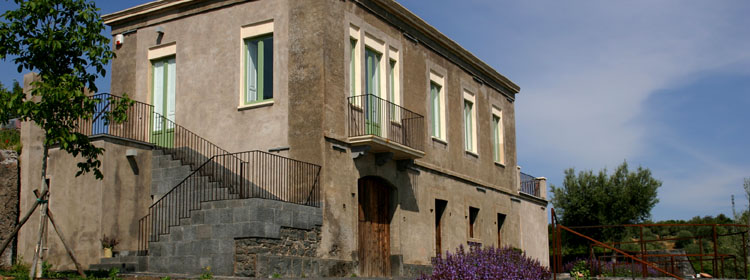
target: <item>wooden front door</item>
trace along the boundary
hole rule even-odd
[[[379,179],[366,177],[359,180],[358,186],[359,200],[358,215],[358,249],[360,272],[361,276],[372,277],[381,277],[390,275],[390,242],[389,203],[390,191],[388,186],[384,182]]]

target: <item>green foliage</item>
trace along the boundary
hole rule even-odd
[[[692,243],[693,243],[692,237],[691,239],[686,239],[676,240],[675,243],[675,248],[680,249],[686,248],[686,246]],[[687,230],[682,230],[677,233],[676,237],[679,238],[689,238],[693,236],[691,232]]]
[[[570,274],[573,279],[578,280],[586,280],[590,279],[590,272],[588,268],[588,264],[584,261],[578,261],[573,267],[570,271]]]
[[[20,154],[22,146],[20,142],[20,131],[13,129],[0,129],[0,149],[5,150],[13,150]]]
[[[115,280],[119,278],[117,276],[120,272],[118,268],[113,268],[111,269],[110,270],[108,274],[109,278],[110,279]]]
[[[213,279],[213,273],[211,272],[211,268],[212,267],[208,266],[203,269],[203,273],[200,275],[199,279]]]
[[[171,277],[167,276],[160,278],[160,280],[171,280]]]
[[[35,122],[45,133],[45,146],[58,144],[61,149],[75,156],[82,156],[84,161],[77,163],[79,170],[76,175],[92,172],[99,180],[103,177],[99,168],[101,164],[97,157],[103,153],[103,149],[92,145],[87,136],[73,131],[81,120],[93,120],[96,106],[101,100],[88,98],[85,92],[96,93],[95,79],[106,74],[105,67],[115,55],[109,48],[109,39],[100,34],[104,27],[97,9],[93,3],[83,0],[32,0],[26,1],[14,0],[17,8],[6,11],[0,24],[0,60],[12,59],[17,66],[18,73],[25,70],[38,72],[40,79],[31,83],[30,98],[22,92],[0,91],[0,124],[12,118]],[[114,110],[104,114],[105,123],[111,120],[117,123],[122,122],[126,118],[125,111],[133,102],[127,97],[120,101],[113,99],[109,101]]]
[[[632,224],[644,221],[650,217],[650,211],[658,201],[657,196],[657,189],[661,186],[661,182],[653,178],[649,169],[640,167],[635,171],[629,171],[627,162],[624,162],[609,176],[606,169],[600,170],[596,175],[592,170],[578,172],[577,176],[573,168],[565,170],[565,178],[562,187],[551,186],[551,191],[553,195],[552,201],[560,222],[567,226],[609,225]],[[627,233],[623,227],[611,227],[613,228],[581,230],[581,232],[598,240],[621,240]],[[585,240],[577,238],[565,243],[581,245],[585,244]]]
[[[281,278],[281,274],[277,273],[273,273],[271,277],[272,278],[276,279],[277,278]]]
[[[25,262],[24,264],[23,258],[19,257],[16,261],[11,267],[9,271],[0,271],[0,275],[13,277],[17,280],[25,280],[29,279],[30,268]]]

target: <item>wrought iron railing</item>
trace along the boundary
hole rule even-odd
[[[126,112],[127,117],[126,121],[118,124],[106,119],[104,113],[113,109],[109,100],[118,100],[122,97],[107,94],[98,94],[90,97],[101,100],[96,107],[96,111],[93,119],[81,119],[76,131],[89,136],[106,135],[114,136],[151,144],[171,155],[185,164],[189,164],[194,171],[209,158],[218,155],[228,154],[229,152],[210,142],[171,120],[155,112],[152,105],[136,101]]]
[[[423,151],[424,139],[424,117],[400,106],[371,94],[348,97],[349,109],[349,137],[372,135],[381,137],[393,142],[418,150]]]
[[[520,192],[528,194],[533,196],[540,197],[540,182],[534,177],[530,175],[520,172]]]
[[[244,152],[213,156],[184,180],[149,207],[148,215],[139,220],[139,252],[147,253],[149,242],[159,241],[160,236],[169,233],[171,227],[179,225],[180,219],[191,218],[191,210],[200,210],[202,202],[252,198],[259,198],[277,200],[316,207],[320,207],[320,189],[319,184],[320,166],[260,151]]]

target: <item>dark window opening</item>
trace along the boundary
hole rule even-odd
[[[442,218],[447,205],[447,201],[438,199],[435,199],[435,218],[436,250],[436,254],[441,254],[442,250]]]
[[[479,210],[478,208],[470,207],[469,210],[469,237],[471,238],[475,238],[476,234],[475,233],[475,228],[477,224],[477,219]]]

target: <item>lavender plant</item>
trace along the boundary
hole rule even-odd
[[[423,275],[417,279],[424,280],[463,279],[471,280],[490,279],[507,279],[511,280],[520,279],[528,279],[532,280],[539,279],[549,279],[551,275],[548,269],[542,266],[539,262],[528,257],[523,252],[519,252],[509,247],[500,248],[488,247],[483,248],[476,246],[469,247],[468,253],[462,244],[455,253],[446,252],[445,256],[438,256],[432,259],[433,270],[432,275]]]

